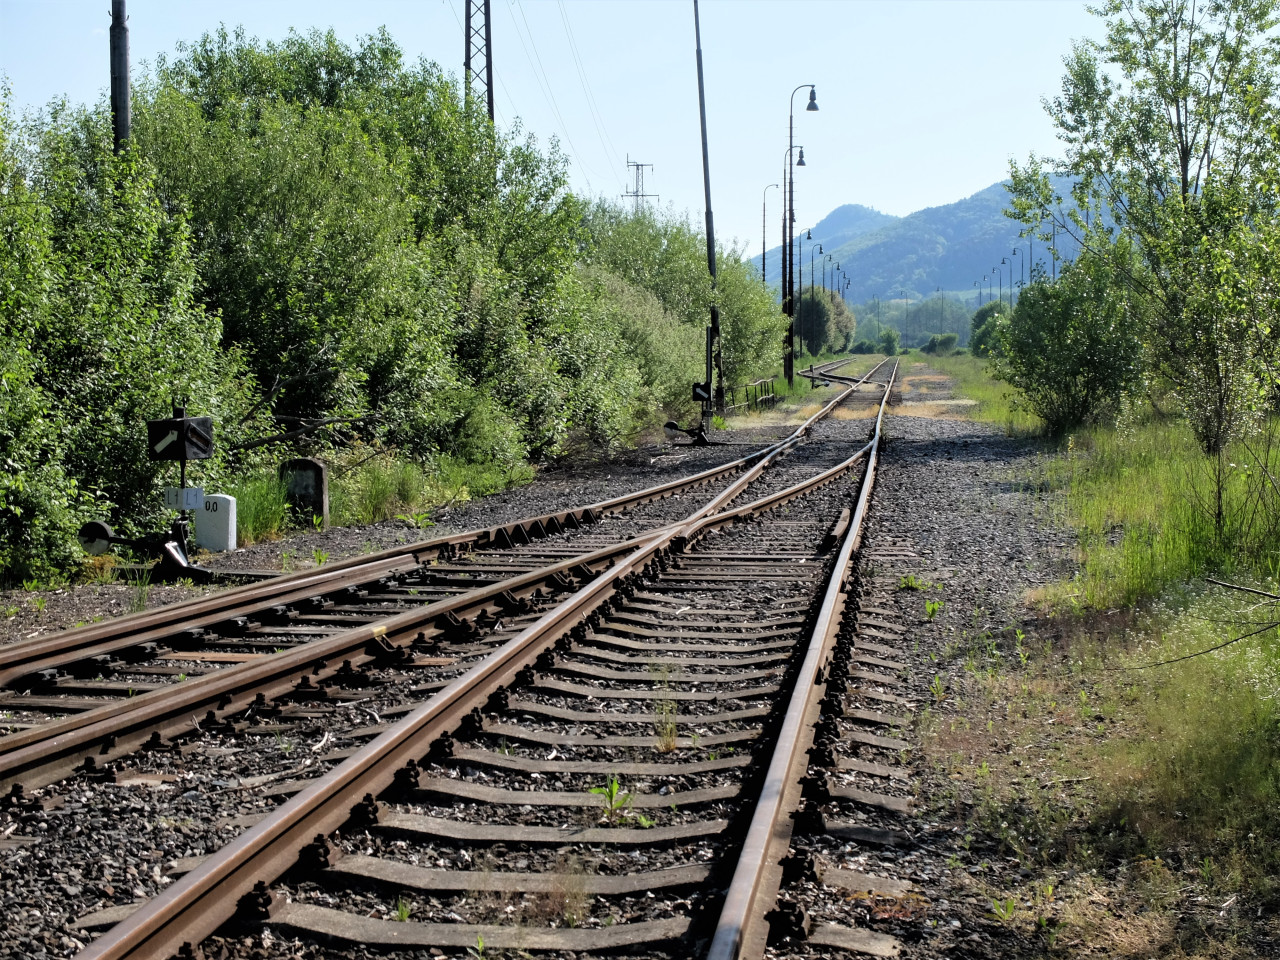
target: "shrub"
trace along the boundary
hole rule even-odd
[[[955,350],[959,335],[950,331],[949,333],[932,335],[930,339],[922,349],[923,353],[945,356],[952,354]]]
[[[1099,422],[1113,414],[1121,398],[1136,383],[1141,369],[1136,304],[1118,279],[1111,259],[1085,250],[1075,262],[1065,266],[1057,282],[1050,283],[1040,279],[1023,290],[1012,316],[998,328],[1000,350],[991,352],[998,376],[1018,388],[1026,405],[1043,420],[1050,433],[1060,434],[1080,425]],[[1123,247],[1112,256],[1126,257]]]
[[[886,328],[881,331],[878,343],[879,352],[883,353],[888,356],[893,356],[899,353],[900,335],[897,330],[890,328]]]

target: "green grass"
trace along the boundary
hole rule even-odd
[[[417,464],[379,456],[349,468],[336,467],[330,475],[330,517],[339,526],[366,525],[392,519],[399,514],[406,513],[431,500],[431,481],[425,470]]]
[[[463,502],[529,482],[534,477],[534,469],[522,463],[507,467],[495,463],[477,464],[440,454],[428,468],[412,462],[380,457],[366,461],[348,470],[335,469],[330,487],[330,504],[332,521],[339,525],[365,525],[405,516],[425,518],[432,508]]]
[[[1209,877],[1220,890],[1233,890],[1258,884],[1274,887],[1280,868],[1280,742],[1276,735],[1280,714],[1274,693],[1280,683],[1280,641],[1273,630],[1218,652],[1151,669],[1128,671],[1115,678],[1131,699],[1137,722],[1133,735],[1110,742],[1099,768],[1119,815],[1153,852],[1181,848],[1192,850],[1197,863],[1207,857],[1218,863],[1219,875]],[[1179,610],[1157,606],[1143,633],[1157,641],[1134,651],[1124,661],[1135,666],[1197,653],[1254,629],[1239,624],[1259,616],[1251,601],[1237,593],[1214,590],[1193,598]]]
[[[1041,430],[1042,424],[1038,417],[1017,405],[1015,391],[1007,384],[992,378],[986,360],[967,353],[944,356],[929,355],[913,350],[908,356],[911,360],[922,361],[932,368],[955,379],[958,394],[976,401],[976,406],[963,413],[974,420],[999,424],[1010,435],[1025,435]]]
[[[1274,477],[1280,458],[1253,445],[1232,447],[1224,456],[1223,506],[1226,520],[1220,532],[1215,522],[1215,459],[1202,454],[1184,423],[1153,420],[1120,428],[1100,427],[1078,432],[1068,439],[1059,456],[1043,461],[1032,487],[1054,493],[1061,520],[1077,530],[1081,574],[1061,593],[1079,605],[1100,608],[1152,598],[1171,585],[1214,572],[1227,575],[1266,575],[1280,568],[1280,498],[1258,466],[1247,467],[1256,452]]]
[[[237,543],[242,546],[277,538],[284,532],[288,519],[288,507],[286,502],[284,484],[273,475],[258,475],[246,478],[228,488],[227,493],[236,499]]]

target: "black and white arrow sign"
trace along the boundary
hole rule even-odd
[[[153,448],[156,454],[160,454],[178,439],[178,434],[177,430],[171,430]]]

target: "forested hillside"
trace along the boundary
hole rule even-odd
[[[72,569],[80,557],[73,533],[85,518],[106,516],[127,533],[161,522],[161,469],[145,455],[145,419],[167,416],[172,402],[216,420],[218,455],[200,468],[206,488],[270,476],[274,464],[295,452],[317,453],[354,472],[378,461],[422,482],[447,471],[481,490],[510,481],[525,465],[576,450],[603,450],[662,418],[690,414],[689,387],[700,360],[710,294],[703,237],[682,220],[583,202],[567,189],[563,155],[517,132],[503,134],[463,102],[456,84],[431,62],[408,63],[385,32],[350,46],[319,32],[264,44],[225,30],[178,48],[133,89],[133,137],[124,153],[113,156],[109,109],[55,103],[38,116],[19,118],[0,103],[0,531],[0,580]],[[772,360],[783,327],[775,304],[735,251],[721,251],[719,295],[729,382],[754,376]]]
[[[993,294],[996,288],[996,274],[990,270],[1004,258],[1013,259],[1013,280],[1028,281],[1033,259],[1050,271],[1055,241],[1059,261],[1074,259],[1080,246],[1067,231],[1028,244],[1019,226],[1004,215],[1009,203],[1009,181],[1002,181],[954,203],[920,210],[898,218],[853,203],[838,207],[811,227],[796,232],[803,240],[801,267],[808,273],[810,244],[819,245],[839,263],[850,283],[845,295],[851,304],[906,296],[913,300],[932,297],[939,286],[949,297],[967,302],[970,311],[977,305],[978,289],[973,283],[990,274]],[[778,282],[781,248],[770,248],[766,264],[772,284]],[[1052,177],[1053,188],[1069,196],[1071,180],[1065,176]],[[1007,290],[1009,265],[1001,265]],[[1011,257],[1016,247],[1020,257]]]

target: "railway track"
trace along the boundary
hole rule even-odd
[[[15,785],[10,805],[23,805],[22,784],[37,784],[94,745],[107,764],[148,744],[147,769],[130,769],[124,783],[176,781],[252,727],[280,736],[324,727],[314,764],[290,781],[273,775],[272,797],[285,803],[262,817],[242,815],[234,828],[247,830],[210,856],[178,864],[170,873],[187,875],[85,949],[83,957],[166,956],[188,951],[232,918],[320,939],[405,948],[489,945],[522,949],[606,952],[651,943],[684,943],[727,957],[760,938],[764,903],[772,903],[782,814],[795,805],[815,708],[846,597],[846,578],[873,474],[879,419],[872,444],[804,469],[764,471],[798,436],[731,466],[742,475],[678,522],[657,510],[612,543],[568,539],[553,529],[496,557],[439,543],[434,565],[420,562],[423,545],[373,559],[371,564],[415,562],[414,570],[379,571],[378,595],[352,595],[343,579],[368,575],[368,564],[328,572],[321,585],[348,601],[334,616],[364,615],[432,586],[446,590],[387,617],[277,651],[212,649],[256,658],[21,732],[29,742],[8,751],[0,738],[0,773]],[[315,586],[294,579],[248,601],[257,604]],[[256,676],[252,694],[220,689],[232,674]],[[78,772],[110,782],[121,774],[81,758]],[[189,691],[199,688],[210,711],[194,721]],[[128,911],[121,907],[85,921],[103,928]],[[751,480],[754,503],[737,507],[735,499]],[[855,492],[857,465],[867,464],[865,483]],[[402,920],[377,918],[392,903]],[[349,719],[358,709],[371,715],[362,726]],[[104,737],[100,723],[129,728]],[[373,919],[348,907],[371,903]],[[194,724],[200,745],[184,749]],[[583,910],[599,899],[606,913]],[[635,863],[659,865],[637,874]]]
[[[387,664],[433,671],[439,685],[532,620],[559,595],[592,578],[626,552],[626,544],[687,515],[691,500],[717,510],[738,475],[769,465],[798,445],[827,411],[823,410],[785,439],[725,465],[612,500],[477,531],[440,538],[114,622],[0,649],[0,705],[8,735],[0,738],[0,793],[42,785],[79,771],[110,778],[112,763],[145,745],[154,746],[196,724],[215,725],[255,707],[260,715],[325,698],[328,685],[350,683],[355,672]],[[756,483],[785,485],[792,470],[782,465]]]

